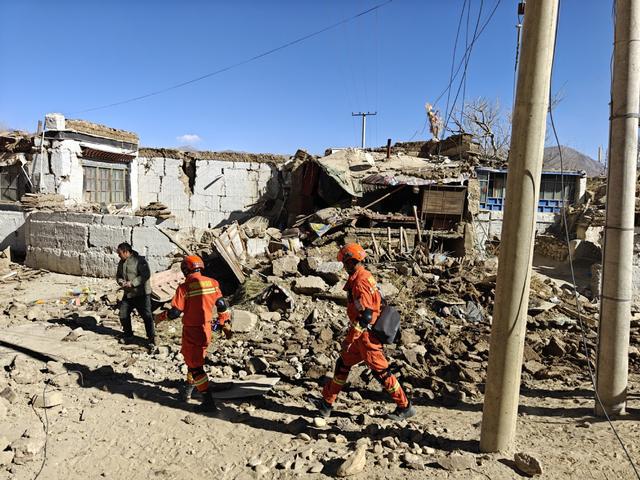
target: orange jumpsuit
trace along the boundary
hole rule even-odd
[[[212,338],[212,321],[216,302],[222,295],[218,282],[214,279],[204,276],[198,271],[187,276],[185,282],[178,287],[171,303],[172,308],[183,312],[182,346],[181,351],[188,369],[187,382],[195,385],[199,392],[205,392],[208,388],[208,377],[203,368],[207,350]],[[222,325],[229,320],[229,312],[225,312],[218,315],[218,322]]]
[[[348,295],[348,303],[347,312],[350,323],[350,328],[344,343],[349,346],[342,351],[335,368],[333,379],[324,386],[322,394],[326,402],[331,406],[347,380],[351,367],[363,361],[371,370],[374,376],[382,385],[399,407],[406,408],[409,402],[397,379],[389,371],[389,364],[383,352],[383,346],[367,329],[359,324],[359,315],[367,308],[373,311],[372,319],[370,325],[374,324],[380,313],[382,299],[372,274],[359,264],[350,276],[344,288]]]

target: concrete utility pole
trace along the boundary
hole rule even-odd
[[[377,115],[377,112],[369,113],[371,112],[359,112],[357,113],[352,113],[352,116],[361,116],[362,118],[362,123],[361,144],[361,148],[365,149],[366,129],[366,117],[369,116],[373,116]]]
[[[597,358],[596,389],[605,411],[596,401],[596,414],[603,415],[604,411],[613,415],[625,413],[628,375],[628,358],[632,289],[632,277],[637,149],[638,137],[638,112],[640,101],[640,0],[617,0],[614,39],[614,60],[612,86],[612,99],[610,119],[609,150],[606,214],[601,301]]]
[[[504,215],[490,347],[484,402],[480,446],[482,452],[496,452],[508,447],[515,434],[526,324],[537,208],[540,184],[554,47],[558,5],[558,0],[529,0],[527,6],[523,27],[522,50],[513,120]]]

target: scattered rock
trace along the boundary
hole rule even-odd
[[[310,467],[307,472],[310,473],[321,473],[324,468],[324,465],[320,462],[314,462]]]
[[[543,352],[545,355],[554,356],[561,356],[565,355],[566,351],[566,344],[562,341],[556,338],[557,337],[552,337],[547,345],[544,347]]]
[[[321,417],[314,417],[313,422],[315,427],[319,428],[323,428],[327,426],[327,420]]]
[[[311,276],[307,276],[296,279],[292,290],[296,293],[307,295],[311,295],[327,291],[329,287],[321,277]]]
[[[0,419],[4,418],[7,416],[8,410],[8,406],[7,402],[3,399],[0,399]],[[1,439],[3,437],[0,437],[0,441]],[[0,449],[0,450],[4,450],[2,449]]]
[[[282,257],[272,261],[272,267],[273,275],[279,277],[283,277],[296,274],[298,270],[298,265],[300,260],[297,256],[293,255],[286,255]]]
[[[9,466],[13,462],[15,454],[13,450],[9,450],[7,451],[0,451],[0,466]]]
[[[437,463],[444,469],[450,471],[457,471],[469,469],[476,467],[476,462],[475,457],[469,454],[464,454],[453,452],[449,455],[438,458]]]
[[[18,399],[18,395],[17,394],[11,387],[7,386],[0,393],[0,397],[4,398],[6,400],[11,404],[15,403]]]
[[[269,362],[265,358],[261,357],[251,357],[246,364],[247,370],[252,374],[259,374],[265,372],[269,367]]]
[[[529,475],[533,476],[537,475],[541,475],[543,472],[542,466],[539,460],[532,456],[522,452],[514,454],[514,461],[517,469],[523,473]]]
[[[256,327],[258,319],[257,315],[251,312],[237,309],[233,309],[232,323],[232,327],[235,332],[240,333],[246,333],[252,331]]]
[[[12,443],[11,448],[15,454],[13,462],[20,465],[25,464],[35,459],[44,446],[44,440],[38,438],[34,438],[23,436]]]
[[[83,327],[76,327],[78,328],[74,329],[67,335],[61,340],[64,341],[68,341],[66,342],[76,341],[82,336],[86,333],[82,328]]]
[[[339,467],[337,471],[337,477],[345,477],[357,474],[363,470],[366,463],[366,445],[362,445],[349,455]]]
[[[63,404],[64,400],[62,393],[59,391],[50,391],[42,395],[38,394],[34,396],[32,400],[32,404],[36,407],[41,408],[51,408],[55,406]]]
[[[257,475],[257,477],[261,477],[266,475],[269,474],[270,471],[268,467],[264,465],[257,465],[254,469]]]

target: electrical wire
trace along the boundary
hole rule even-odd
[[[490,23],[502,1],[503,0],[497,0],[493,8],[485,21],[474,36],[469,44],[456,68],[453,76],[447,85],[432,104],[435,107],[452,86],[460,71],[463,65],[468,64],[468,55],[475,45],[475,43],[480,37],[488,25]],[[417,130],[410,138],[409,141],[412,141],[416,136],[421,135],[425,132],[428,123],[428,119],[425,119],[422,128]],[[446,129],[446,124],[444,128]]]
[[[37,412],[33,403],[31,406],[34,411],[43,425],[43,429],[45,434],[45,439],[42,462],[38,471],[34,477],[34,480],[38,479],[44,469],[46,463],[49,432],[49,423],[46,404],[46,394],[48,383],[45,383],[42,400],[43,402],[44,422],[41,416]],[[82,373],[76,370],[69,370],[66,372],[60,373],[51,378],[51,380],[63,375],[67,375],[73,373],[77,373],[80,377],[80,383],[83,388],[84,386],[84,381]]]
[[[586,357],[588,371],[596,400],[601,409],[604,414],[607,421],[629,462],[634,472],[636,477],[640,480],[640,474],[623,440],[616,429],[601,400],[597,390],[595,376],[591,362],[591,353],[587,343],[586,330],[583,319],[583,314],[578,296],[573,258],[570,247],[570,239],[565,205],[563,200],[562,219],[564,226],[565,240],[567,245],[573,291],[575,299],[578,316],[578,322],[581,333],[581,341],[583,350]],[[550,123],[559,154],[560,162],[560,174],[562,194],[564,199],[564,174],[563,155],[553,116],[551,89],[549,89],[549,111]],[[551,80],[553,75],[553,63],[555,63],[555,56],[560,16],[560,7],[559,5],[555,32],[554,47],[551,74]]]
[[[113,107],[130,103],[158,95],[204,80],[265,57],[322,34],[337,27],[351,22],[356,19],[375,11],[391,3],[394,0],[387,0],[345,19],[276,47],[214,71],[170,86],[151,92],[119,101],[90,108],[71,113],[73,114],[89,112]]]

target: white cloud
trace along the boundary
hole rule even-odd
[[[200,142],[202,140],[200,136],[196,134],[186,134],[176,137],[180,144],[192,144]]]

